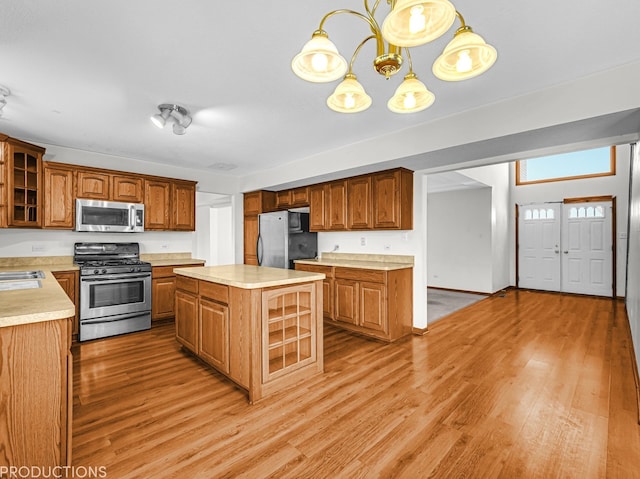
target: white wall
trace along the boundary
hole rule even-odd
[[[485,187],[465,190],[459,190],[429,194],[427,198],[427,266],[428,286],[488,293],[493,293],[492,236],[492,188]]]
[[[636,147],[634,151],[632,167],[631,197],[629,211],[629,226],[628,230],[629,234],[628,241],[629,246],[626,306],[636,358],[637,365],[640,366],[640,148]]]
[[[510,191],[509,164],[503,163],[501,164],[491,165],[463,170],[462,173],[469,177],[487,185],[491,186],[491,252],[492,274],[491,293],[495,292],[510,286],[510,264],[508,260],[510,230],[512,226],[511,203]]]
[[[153,253],[183,253],[192,251],[194,232],[155,232],[133,233],[96,233],[84,232],[43,230],[11,228],[0,230],[0,257],[55,256],[73,256],[73,243],[78,242],[140,242],[140,250],[142,254]]]
[[[616,236],[617,268],[617,296],[625,296],[625,277],[626,263],[629,186],[630,145],[621,145],[616,147],[616,175],[603,177],[515,186],[515,164],[512,164],[510,174],[512,187],[510,211],[510,216],[512,224],[510,244],[511,284],[516,285],[515,272],[515,204],[526,204],[544,202],[560,202],[566,198],[574,198],[611,195],[616,197],[617,214],[616,221],[617,232]]]

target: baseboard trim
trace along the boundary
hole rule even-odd
[[[428,329],[427,327],[423,328],[420,328],[412,327],[412,334],[420,336],[423,336],[427,334],[428,333]]]
[[[638,366],[636,360],[635,350],[633,342],[633,338],[629,321],[629,317],[627,309],[625,303],[625,311],[627,319],[626,321],[628,334],[629,338],[629,345],[630,357],[634,379],[635,385],[636,394],[637,416],[637,420],[639,426],[640,424],[640,378],[638,370]]]

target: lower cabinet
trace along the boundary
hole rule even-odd
[[[72,336],[73,340],[77,340],[79,328],[79,317],[78,313],[79,305],[79,275],[78,271],[57,271],[52,273],[69,298],[74,304],[76,309],[76,313],[72,320]]]
[[[0,443],[2,451],[0,455],[0,471],[13,467],[25,467],[38,466],[46,470],[71,464],[72,405],[73,401],[72,387],[73,383],[71,344],[71,318],[0,327],[0,396]]]
[[[157,266],[152,268],[152,321],[167,319],[175,318],[174,299],[176,288],[176,276],[174,272],[174,268],[203,266],[204,262],[195,264],[179,264],[168,266]]]
[[[178,275],[176,283],[176,340],[202,360],[224,374],[249,393],[249,399],[252,403],[281,389],[292,386],[302,379],[323,371],[322,337],[322,323],[320,319],[320,281],[279,287],[246,289]]]
[[[412,329],[413,297],[412,268],[389,270],[378,270],[337,266],[313,265],[296,263],[296,270],[325,273],[326,277],[322,286],[325,292],[323,310],[325,319],[337,326],[382,340],[391,342],[410,334]]]

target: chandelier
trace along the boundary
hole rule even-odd
[[[441,55],[434,62],[432,72],[438,78],[445,81],[460,81],[480,75],[489,69],[497,59],[497,52],[466,24],[463,17],[448,0],[386,0],[391,9],[380,27],[375,17],[380,0],[376,0],[371,9],[368,0],[364,0],[365,13],[347,9],[332,10],[323,17],[317,30],[313,32],[312,37],[292,60],[292,68],[295,74],[305,80],[317,83],[330,82],[343,77],[342,81],[327,100],[327,104],[332,110],[343,113],[355,113],[367,109],[373,102],[353,72],[353,64],[364,44],[371,40],[376,42],[376,56],[373,62],[374,69],[387,79],[399,72],[406,56],[409,70],[387,105],[390,110],[397,113],[411,113],[426,109],[434,102],[435,96],[417,77],[414,72],[409,48],[423,45],[440,37],[449,30],[457,17],[461,24]],[[324,23],[331,17],[339,14],[349,14],[364,20],[368,25],[372,33],[357,46],[349,63],[340,54],[324,29]]]

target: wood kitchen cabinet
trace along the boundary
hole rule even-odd
[[[167,266],[154,266],[152,269],[152,321],[167,319],[175,318],[174,299],[176,288],[176,276],[173,268],[184,267],[204,266],[204,263],[190,263],[188,264],[178,264]]]
[[[296,188],[276,192],[276,210],[283,210],[291,208],[305,207],[309,206],[309,187],[300,187]]]
[[[347,179],[347,196],[348,200],[347,205],[347,227],[352,230],[361,229],[365,230],[372,229],[373,224],[372,207],[372,179],[370,175],[366,175],[353,178]]]
[[[199,282],[199,308],[198,355],[207,362],[225,374],[230,374],[229,337],[229,286],[206,282]]]
[[[90,170],[79,169],[77,172],[77,198],[84,198],[108,201],[110,198],[110,183],[111,175]]]
[[[314,186],[310,188],[310,231],[339,231],[347,229],[347,184],[346,180],[340,180]]]
[[[117,201],[131,203],[143,203],[144,199],[144,178],[136,176],[113,175],[111,178],[111,189],[112,193],[111,198],[113,201]]]
[[[75,306],[76,311],[75,315],[72,319],[72,340],[77,340],[79,329],[79,317],[78,313],[79,305],[79,271],[54,271],[52,274]]]
[[[390,229],[411,230],[413,226],[413,172],[402,168],[393,170],[372,174],[373,212],[373,229]]]
[[[59,319],[4,327],[0,327],[0,355],[2,366],[0,374],[0,442],[2,449],[0,456],[0,467],[25,467],[38,466],[46,471],[71,464],[72,411],[73,399],[73,382],[71,344],[71,319]]]
[[[195,231],[195,183],[189,182],[184,183],[173,181],[171,187],[171,207],[172,215],[169,229],[183,231]]]
[[[46,149],[0,134],[0,227],[20,227],[37,228],[41,227],[43,222],[42,167],[42,157]]]
[[[276,193],[262,190],[246,193],[244,193],[243,201],[244,211],[244,264],[253,265],[258,265],[257,252],[256,248],[259,231],[258,214],[276,210]]]
[[[75,209],[74,198],[74,170],[63,166],[53,166],[48,162],[44,162],[44,220],[43,227],[55,229],[73,229],[75,222],[74,213]]]
[[[323,299],[324,304],[323,309],[325,319],[342,328],[379,339],[391,342],[410,334],[412,329],[413,299],[413,271],[411,267],[387,270],[296,263],[295,269],[300,271],[321,272],[326,276],[323,286],[324,291],[333,291],[331,297],[325,292]]]
[[[198,285],[198,281],[193,279],[181,277],[176,277],[175,308],[176,319],[175,323],[176,329],[176,339],[185,347],[194,353],[198,352]]]
[[[144,199],[145,209],[145,230],[170,230],[170,225],[171,211],[170,207],[171,193],[171,184],[169,181],[153,180],[147,180],[145,183],[145,195]]]

